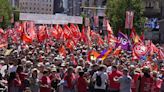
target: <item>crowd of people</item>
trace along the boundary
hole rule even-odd
[[[164,63],[162,59],[160,46],[151,45],[151,47],[155,48],[152,52],[150,49],[149,54],[144,54],[146,57],[140,56],[142,57],[138,59],[134,59],[132,51],[127,51],[120,48],[120,47],[114,49],[113,45],[109,45],[106,41],[103,42],[101,38],[98,34],[94,35],[89,39],[92,44],[88,44],[86,37],[89,37],[84,35],[85,32],[73,31],[77,28],[73,27],[69,34],[68,30],[61,32],[60,27],[58,30],[59,33],[54,33],[56,38],[51,40],[47,39],[43,41],[43,34],[45,34],[48,28],[43,27],[40,33],[33,27],[29,27],[29,34],[27,34],[26,25],[23,30],[12,31],[8,31],[8,36],[5,35],[7,32],[0,31],[0,34],[8,39],[2,41],[4,42],[8,41],[8,45],[0,46],[0,92],[164,92]],[[144,49],[146,51],[147,51],[145,46],[140,45],[135,49],[138,50],[139,48],[139,54],[143,55]],[[64,42],[70,40],[70,39],[74,41],[75,46],[69,47],[71,45]],[[37,42],[34,35],[41,37],[43,42]],[[66,34],[61,38],[65,39],[64,41],[60,40],[62,34]],[[112,32],[108,32],[109,37],[112,37]],[[77,34],[81,34],[81,38],[79,38]],[[80,39],[75,42],[75,38]],[[125,45],[125,40],[123,40],[123,45]],[[54,44],[46,44],[49,42]],[[58,31],[52,31],[51,35],[52,33]],[[81,39],[82,37],[83,41],[79,40]],[[92,42],[93,39],[96,42]],[[154,53],[158,51],[160,53]],[[104,54],[98,54],[102,52]],[[61,35],[57,35],[61,33]],[[30,35],[30,39],[28,35]]]
[[[12,44],[5,53],[10,52],[10,55],[7,56],[1,55],[0,68],[1,68],[0,81],[0,87],[3,92],[164,92],[164,81],[163,83],[164,69],[162,65],[156,71],[147,66],[141,66],[137,61],[133,62],[128,60],[124,54],[120,55],[120,58],[112,56],[108,56],[105,60],[99,60],[101,59],[95,60],[87,61],[87,53],[89,50],[94,49],[101,52],[104,48],[108,48],[104,46],[100,47],[96,45],[92,46],[92,48],[88,48],[88,46],[78,43],[78,44],[74,51],[67,50],[67,54],[66,58],[62,57],[59,53],[57,48],[61,45],[57,43],[51,47],[51,52],[47,53],[45,51],[44,45],[38,44],[40,45],[27,45],[25,49],[20,45]],[[76,63],[71,60],[73,54]],[[1,49],[1,53],[4,53],[4,50],[5,49]],[[160,62],[162,61],[157,61]]]

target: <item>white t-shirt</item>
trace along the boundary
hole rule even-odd
[[[102,84],[100,85],[102,86],[97,86],[96,82],[94,88],[97,89],[106,89],[106,85],[108,78],[108,77],[107,73],[100,71],[98,71],[94,73],[92,78],[94,79],[92,80],[96,80],[97,75],[100,75]]]
[[[11,65],[10,65],[8,69],[8,73],[10,74],[12,72],[16,72],[17,68],[17,66]]]

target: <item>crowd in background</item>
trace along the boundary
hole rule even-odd
[[[82,31],[80,31],[77,25],[71,24],[70,27],[68,25],[64,25],[64,28],[57,25],[55,27],[37,26],[30,22],[31,23],[23,23],[15,26],[15,28],[4,31],[0,28],[0,91],[3,92],[164,92],[164,78],[164,55],[160,46],[152,43],[149,44],[143,43],[147,41],[140,39],[134,30],[132,32],[131,39],[122,33],[120,33],[118,38],[115,37],[108,22],[107,24],[107,29],[108,33],[107,36],[102,38],[99,34],[95,32],[90,30],[89,27],[86,32],[83,27]],[[131,42],[128,40],[133,40]]]
[[[0,88],[6,92],[164,92],[164,85],[163,80],[164,74],[163,61],[156,61],[159,63],[158,70],[152,70],[152,68],[147,65],[141,65],[139,62],[141,61],[129,61],[131,57],[127,58],[127,54],[122,54],[118,57],[113,57],[115,56],[110,55],[104,60],[99,59],[93,60],[88,61],[88,57],[87,53],[91,50],[96,50],[100,52],[109,47],[102,46],[98,46],[95,44],[91,47],[78,43],[77,47],[71,52],[68,48],[66,51],[66,58],[65,58],[59,54],[58,48],[61,44],[56,42],[54,46],[52,46],[49,53],[46,53],[44,46],[40,44],[36,46],[37,45],[29,45],[23,46],[15,44],[11,44],[7,51],[9,51],[10,55],[5,56],[2,54],[0,64],[1,71],[0,78]],[[1,53],[7,50],[1,49]],[[12,51],[9,50],[12,49]]]

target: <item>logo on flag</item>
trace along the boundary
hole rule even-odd
[[[146,55],[148,51],[148,48],[143,44],[135,44],[133,49],[135,54],[136,54],[137,57],[141,57]]]

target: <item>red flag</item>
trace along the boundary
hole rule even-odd
[[[58,50],[60,55],[66,57],[66,51],[64,46],[62,45]]]
[[[51,32],[52,36],[56,39],[59,39],[58,34],[58,32],[56,28],[51,28],[51,30],[50,28]]]
[[[81,36],[81,40],[85,43],[87,43],[87,38],[85,33],[85,29],[83,25]]]
[[[154,53],[158,53],[159,51],[159,50],[151,41],[150,43],[150,48],[149,46],[150,54],[153,55]]]
[[[32,39],[33,40],[38,37],[37,36],[37,35],[34,29],[35,25],[34,26],[34,22],[27,22],[28,26],[27,25],[28,29],[27,27],[27,32]]]
[[[140,37],[140,38],[143,42],[145,38],[144,33],[143,31],[142,34]]]
[[[142,41],[138,35],[135,30],[135,28],[132,28],[130,36],[132,39],[134,43],[136,43],[141,42],[142,44]]]
[[[24,32],[22,36],[22,41],[24,41],[26,43],[32,43],[32,39],[30,38],[31,37],[26,34]]]
[[[74,42],[72,40],[68,40],[65,45],[65,46],[71,50],[72,52],[74,48]]]
[[[108,34],[113,34],[113,31],[110,25],[108,20],[106,20],[107,30]]]
[[[66,39],[70,39],[72,35],[71,29],[67,26],[69,25],[64,25],[64,29],[63,27],[64,32],[64,36]]]
[[[115,43],[119,43],[119,41],[115,36],[108,34],[108,43],[114,42]]]
[[[162,50],[160,48],[159,53],[159,57],[158,55],[159,60],[164,60],[164,54]]]
[[[113,53],[114,56],[116,56],[120,54],[121,50],[121,46],[118,46]]]
[[[77,25],[76,26],[73,24],[71,24],[70,27],[72,33],[74,38],[79,39],[81,35],[79,29]]]
[[[38,40],[39,42],[43,42],[44,40],[48,38],[48,33],[47,35],[46,27],[44,26],[40,26],[39,29],[38,36]]]

